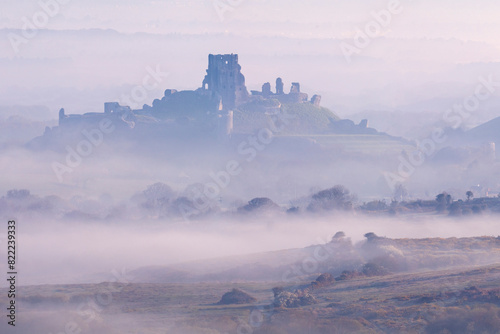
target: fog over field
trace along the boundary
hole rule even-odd
[[[495,285],[499,270],[500,163],[497,152],[500,142],[500,7],[499,1],[363,0],[342,1],[226,0],[107,0],[101,1],[33,0],[2,3],[0,13],[0,220],[16,222],[17,320],[23,332],[70,333],[176,333],[199,334],[246,333],[455,333],[458,322],[470,332],[492,333],[500,324],[500,290]],[[0,282],[1,332],[15,332],[4,316],[13,284],[4,278]],[[6,223],[0,233],[0,270],[9,273],[8,250],[12,236]],[[83,300],[99,306],[91,321],[77,307]],[[113,284],[112,302],[103,303],[97,297],[106,284]]]
[[[329,242],[335,232],[343,231],[355,242],[362,242],[364,234],[373,231],[378,235],[392,238],[469,237],[483,235],[496,235],[498,231],[495,217],[486,217],[466,219],[457,222],[448,218],[437,219],[433,217],[412,219],[404,218],[377,218],[353,216],[331,216],[312,219],[285,219],[281,217],[266,217],[237,222],[230,220],[205,221],[188,224],[172,224],[150,220],[106,224],[91,222],[56,222],[39,219],[33,222],[20,220],[20,244],[19,266],[23,269],[20,283],[24,285],[40,284],[98,283],[106,279],[113,279],[113,272],[129,272],[140,267],[155,266],[164,266],[198,260],[220,258],[223,263],[225,257],[305,247]],[[6,283],[2,281],[2,287],[7,287]],[[2,256],[6,252],[2,248]]]
[[[27,189],[37,196],[55,195],[67,200],[76,196],[94,200],[108,196],[118,203],[125,201],[155,182],[164,182],[180,195],[191,185],[210,182],[210,174],[224,169],[227,161],[235,160],[242,163],[243,172],[221,191],[219,205],[222,209],[235,208],[255,197],[268,197],[284,207],[290,207],[302,197],[341,183],[357,196],[359,204],[379,198],[390,201],[394,194],[383,173],[398,171],[400,152],[429,136],[433,129],[451,127],[444,119],[448,109],[474,93],[481,78],[490,78],[494,89],[497,85],[499,40],[496,2],[484,0],[473,4],[463,0],[458,6],[445,3],[399,1],[393,9],[386,1],[363,2],[313,1],[309,2],[261,1],[241,1],[230,4],[214,1],[145,1],[67,2],[55,1],[40,2],[30,1],[5,4],[0,19],[0,67],[3,71],[0,86],[1,166],[1,190]],[[259,89],[263,83],[282,76],[286,87],[293,81],[301,82],[303,92],[322,95],[322,104],[341,118],[352,118],[356,123],[367,117],[372,128],[409,141],[400,143],[384,159],[377,159],[378,152],[366,147],[361,153],[341,143],[325,145],[320,138],[275,140],[251,162],[247,163],[237,149],[238,140],[229,147],[207,147],[189,144],[148,142],[140,148],[125,140],[111,143],[107,140],[60,180],[52,165],[66,160],[69,152],[63,143],[59,151],[26,149],[24,145],[57,123],[57,112],[62,106],[70,113],[100,112],[105,101],[130,102],[131,93],[152,70],[160,74],[154,87],[132,102],[139,107],[161,97],[166,88],[195,89],[201,86],[208,53],[238,53],[248,89]],[[479,151],[465,147],[429,157],[404,181],[410,198],[432,199],[445,190],[458,200],[473,186],[481,186],[481,192],[498,190],[498,169]],[[461,121],[459,128],[466,130],[496,117],[500,106],[499,91],[493,89],[491,95]],[[367,34],[374,21],[381,29],[373,36]],[[360,31],[364,31],[366,45],[358,39]],[[366,143],[347,143],[356,148]]]

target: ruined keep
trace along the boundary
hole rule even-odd
[[[276,95],[283,95],[284,93],[284,85],[282,80],[279,76],[276,80]]]
[[[264,97],[268,97],[272,94],[271,91],[271,86],[269,82],[265,83],[264,83],[262,87],[262,94]]]
[[[245,83],[245,78],[242,73],[237,54],[209,54],[208,59],[208,67],[200,88],[193,90],[187,90],[165,89],[163,98],[153,100],[151,105],[144,104],[142,108],[133,110],[128,106],[123,106],[118,102],[105,102],[103,113],[95,112],[86,113],[81,115],[66,114],[63,108],[59,114],[59,130],[76,133],[85,128],[95,127],[103,120],[108,120],[119,129],[126,131],[133,129],[134,133],[147,133],[153,130],[162,133],[176,135],[194,133],[205,133],[216,134],[218,138],[231,138],[233,134],[239,131],[246,131],[251,128],[252,124],[243,124],[241,120],[242,114],[256,112],[257,116],[248,117],[254,121],[263,116],[280,113],[283,104],[311,104],[317,108],[310,109],[306,106],[301,109],[312,112],[321,111],[321,95],[314,95],[309,101],[308,94],[301,91],[301,86],[299,82],[291,82],[290,92],[284,92],[284,82],[279,76],[276,80],[275,93],[269,81],[263,84],[261,90],[254,90],[249,95]]]
[[[321,103],[321,95],[319,95],[315,94],[311,99],[311,103],[316,106],[319,107]]]
[[[292,85],[290,89],[290,94],[296,94],[300,93],[300,83],[296,82],[292,82]]]
[[[226,110],[230,110],[243,103],[247,100],[249,95],[245,85],[245,78],[241,71],[241,67],[238,63],[238,55],[234,54],[216,55],[210,54],[207,72],[202,84],[202,88],[209,91],[215,96],[219,96],[222,101],[223,109]]]

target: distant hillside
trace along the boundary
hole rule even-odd
[[[467,138],[475,142],[494,142],[498,145],[500,145],[500,117],[496,117],[498,118],[493,119],[466,132]]]
[[[368,263],[380,266],[392,273],[443,269],[461,266],[496,263],[500,261],[500,238],[490,237],[460,238],[392,239],[377,236],[373,233],[368,233],[364,242],[353,244],[349,238],[335,236],[328,244],[311,246],[305,248],[285,250],[250,255],[191,262],[177,265],[139,268],[131,273],[134,282],[159,283],[186,282],[281,281],[285,272],[289,272],[288,279],[306,279],[319,273],[328,273],[337,276],[346,271],[358,270]],[[312,271],[304,269],[304,264],[319,256]],[[301,269],[289,271],[294,268]]]

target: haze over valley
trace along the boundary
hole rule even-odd
[[[417,1],[268,1],[264,0],[156,1],[85,1],[44,0],[3,3],[0,18],[0,214],[6,224],[0,234],[0,267],[7,277],[0,283],[1,333],[172,333],[195,334],[252,333],[497,333],[500,326],[500,241],[497,228],[500,211],[500,122],[499,3],[490,0],[445,2]],[[16,241],[14,260],[9,247]]]

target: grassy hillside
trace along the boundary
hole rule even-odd
[[[309,139],[321,146],[325,148],[340,148],[345,152],[361,152],[364,154],[372,155],[389,154],[397,154],[404,150],[410,151],[415,148],[409,143],[393,137],[383,134],[315,134],[311,135],[289,134],[279,135],[277,137],[287,138],[296,137],[300,137]]]
[[[15,331],[25,333],[36,333],[64,332],[64,328],[69,324],[83,333],[157,333],[208,334],[237,333],[273,334],[334,333],[497,333],[500,326],[500,291],[498,287],[500,268],[499,264],[490,266],[362,278],[336,282],[310,291],[316,303],[304,307],[288,308],[274,306],[272,288],[278,285],[290,290],[296,289],[298,285],[284,285],[280,282],[254,283],[142,284],[124,283],[107,283],[87,285],[53,285],[20,287],[18,301],[22,313]],[[222,295],[237,287],[257,299],[255,303],[239,305],[216,305]],[[1,288],[0,302],[5,303],[6,290]],[[3,321],[0,325],[1,333],[9,333]],[[310,281],[305,280],[297,283],[307,285]]]
[[[463,238],[394,239],[384,238],[375,236],[354,245],[349,238],[334,238],[330,243],[303,248],[286,250],[243,256],[191,262],[165,267],[154,267],[140,268],[132,272],[135,282],[152,282],[156,283],[179,282],[270,281],[282,279],[283,273],[293,266],[301,268],[304,261],[311,258],[315,258],[315,253],[327,251],[329,255],[316,262],[315,272],[309,274],[317,274],[327,272],[337,276],[346,270],[357,270],[367,263],[372,263],[382,266],[390,272],[397,273],[439,269],[478,264],[488,264],[500,262],[500,239],[493,237]],[[299,274],[294,274],[293,278],[299,279],[304,278]]]
[[[471,140],[479,142],[479,143],[494,142],[498,145],[500,145],[500,117],[496,118],[478,126],[466,132],[466,136]]]
[[[0,333],[61,333],[70,328],[73,332],[99,334],[131,333],[195,334],[253,333],[258,334],[402,333],[498,333],[500,326],[500,238],[490,237],[467,238],[391,239],[378,237],[372,233],[367,233],[365,242],[354,245],[341,233],[337,233],[329,244],[312,246],[300,249],[230,259],[224,264],[222,260],[193,263],[175,268],[163,268],[162,274],[168,276],[169,271],[198,269],[198,273],[209,272],[212,266],[223,274],[210,281],[187,282],[183,279],[177,283],[140,283],[132,281],[134,273],[127,273],[117,280],[95,284],[18,286],[16,296],[18,322],[13,332],[4,321],[0,323]],[[224,295],[235,290],[254,302],[244,304],[219,303]],[[279,278],[266,281],[254,281],[265,266],[278,268]],[[6,287],[0,290],[0,303],[5,306],[8,301]],[[224,275],[233,279],[223,283]],[[254,264],[259,264],[263,267],[257,270]]]
[[[309,103],[281,104],[275,99],[270,99],[266,100],[257,100],[241,105],[234,112],[234,124],[235,132],[246,133],[252,133],[260,130],[264,128],[272,129],[270,125],[272,120],[276,120],[276,114],[286,115],[287,124],[275,123],[279,127],[283,127],[283,131],[279,134],[316,134],[325,133],[328,129],[331,122],[340,119],[336,115],[327,108],[317,107]]]

